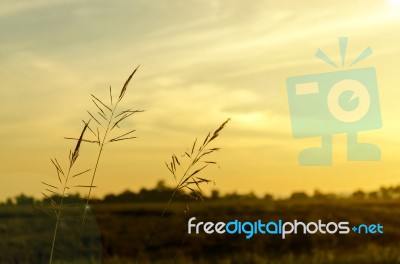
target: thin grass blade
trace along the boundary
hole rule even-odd
[[[128,78],[125,83],[121,91],[120,95],[118,99],[118,102],[121,101],[121,100],[123,97],[125,93],[129,83],[133,76],[136,72],[140,65],[138,66],[137,67]]]

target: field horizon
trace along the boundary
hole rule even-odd
[[[159,229],[154,238],[153,244],[145,251],[142,263],[169,263],[175,258],[177,263],[299,263],[400,263],[400,254],[397,249],[397,242],[400,238],[400,231],[395,217],[400,214],[400,199],[363,199],[355,198],[342,200],[338,199],[304,199],[298,198],[278,201],[264,199],[223,199],[199,201],[178,201],[172,204],[162,220]],[[78,246],[79,263],[134,263],[140,251],[144,250],[145,242],[165,205],[165,202],[113,203],[99,203],[93,202],[88,220],[90,224],[84,234],[84,238]],[[369,235],[365,234],[334,235],[310,234],[288,235],[285,240],[276,235],[256,235],[247,240],[244,235],[225,235],[187,234],[187,220],[194,216],[199,221],[231,221],[237,219],[244,221],[255,221],[259,219],[266,221],[281,219],[288,221],[298,220],[305,221],[315,221],[321,218],[324,222],[349,220],[352,224],[371,223],[381,223],[384,227],[384,234]],[[52,221],[48,216],[28,205],[10,206],[2,205],[0,209],[0,231],[4,238],[0,244],[0,261],[4,263],[44,263],[48,256],[50,231],[47,227]],[[60,237],[55,252],[55,263],[70,262],[73,239],[75,235],[72,219],[61,221]]]

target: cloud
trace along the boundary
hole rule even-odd
[[[40,160],[47,161],[49,152],[54,149],[56,154],[63,153],[60,149],[65,146],[56,141],[66,135],[73,135],[81,129],[81,119],[86,117],[91,93],[107,99],[109,85],[118,93],[127,77],[137,65],[142,64],[128,90],[122,106],[147,110],[129,124],[138,129],[139,139],[135,144],[142,152],[133,156],[148,164],[169,155],[170,150],[205,134],[228,117],[233,118],[224,136],[230,149],[238,147],[247,153],[254,149],[271,156],[280,149],[279,157],[286,158],[286,153],[293,150],[290,132],[290,123],[284,82],[288,76],[333,70],[313,57],[316,48],[323,48],[336,60],[338,55],[336,37],[346,35],[350,37],[352,47],[348,54],[352,56],[372,42],[378,46],[376,52],[378,59],[384,52],[397,52],[400,38],[396,37],[398,19],[394,15],[388,16],[380,1],[338,1],[331,7],[318,0],[308,2],[291,0],[285,1],[201,1],[197,0],[147,1],[48,1],[34,1],[4,1],[0,3],[0,28],[3,40],[0,44],[0,76],[2,83],[0,98],[4,110],[0,112],[1,132],[7,143],[6,150],[0,157],[4,161],[0,170],[12,170],[12,164],[23,163],[28,168],[40,168]],[[117,148],[124,151],[120,158],[120,163],[133,158],[123,146]],[[379,63],[386,68],[397,63],[394,59]],[[34,148],[40,148],[36,155],[33,162],[31,153]],[[392,86],[396,78],[382,82]],[[388,113],[396,103],[386,105]],[[386,88],[386,94],[392,95],[391,88]],[[258,172],[265,167],[259,166],[253,170]],[[121,165],[119,173],[125,173]],[[277,162],[277,167],[286,165]]]
[[[31,12],[35,10],[52,6],[58,6],[63,5],[66,3],[71,3],[76,1],[72,0],[61,0],[57,1],[47,0],[35,0],[37,1],[23,0],[19,1],[5,0],[6,1],[1,1],[0,6],[0,18],[2,18],[12,16],[24,16],[25,14],[26,13]]]

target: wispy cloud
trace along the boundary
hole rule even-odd
[[[373,60],[384,69],[392,69],[397,62],[386,57],[398,52],[400,37],[396,36],[400,16],[381,1],[337,1],[331,6],[317,0],[305,1],[199,1],[195,0],[151,1],[140,0],[130,1],[73,1],[20,1],[1,1],[0,6],[0,29],[2,36],[0,47],[0,77],[2,84],[0,95],[3,110],[0,115],[2,141],[7,141],[7,149],[16,149],[24,154],[1,152],[0,159],[7,161],[7,166],[0,163],[0,171],[9,170],[16,159],[33,170],[46,171],[47,152],[37,154],[33,163],[27,146],[52,145],[46,137],[60,138],[79,129],[91,93],[107,96],[109,84],[117,91],[133,68],[142,64],[126,97],[125,104],[147,110],[134,124],[141,132],[141,137],[136,146],[147,154],[146,146],[155,153],[133,156],[145,164],[144,157],[162,161],[169,147],[176,147],[178,140],[188,142],[229,116],[233,121],[226,133],[230,148],[238,146],[248,154],[253,150],[269,157],[276,153],[274,160],[279,168],[279,160],[296,155],[290,136],[290,123],[285,90],[285,79],[290,75],[333,70],[313,57],[316,48],[324,48],[334,59],[338,59],[336,37],[349,35],[353,49],[349,49],[349,57],[354,56],[367,45],[374,44],[377,57],[385,55],[385,63],[378,59]],[[152,168],[148,172],[138,164],[141,173],[158,175],[163,168]],[[383,79],[383,89],[395,83],[397,77]],[[388,96],[390,100],[386,112],[395,112],[394,96]],[[268,146],[276,152],[262,152],[259,145]],[[261,164],[254,177],[260,177],[264,168]],[[121,155],[120,161],[128,160],[128,155]],[[55,149],[59,150],[63,145],[57,141]],[[387,88],[386,94],[390,93],[395,88]],[[121,169],[118,173],[128,175]]]

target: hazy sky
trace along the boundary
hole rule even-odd
[[[217,188],[225,192],[231,191],[265,193],[285,195],[295,190],[348,192],[360,188],[370,190],[379,186],[397,184],[400,180],[399,150],[400,78],[398,73],[400,56],[400,1],[389,0],[359,1],[248,1],[235,0],[219,1],[182,0],[168,1],[76,1],[25,0],[25,1],[0,1],[0,123],[0,199],[20,193],[39,196],[42,189],[41,181],[53,181],[57,178],[49,159],[56,156],[66,167],[69,150],[74,143],[64,140],[63,136],[78,136],[82,127],[81,118],[88,118],[86,110],[91,109],[90,92],[107,99],[109,85],[113,86],[116,96],[128,76],[137,65],[141,65],[130,86],[122,103],[123,108],[146,109],[145,113],[136,116],[128,125],[137,130],[137,140],[107,146],[97,175],[95,195],[154,186],[158,179],[164,179],[170,184],[174,183],[164,164],[173,152],[179,154],[191,145],[196,137],[202,138],[229,117],[233,120],[222,133],[217,145],[223,149],[213,158],[219,162],[221,169],[210,169],[208,176],[215,180]],[[329,167],[300,167],[296,156],[302,149],[319,144],[319,139],[292,139],[286,87],[286,77],[338,70],[316,58],[314,54],[319,47],[336,62],[340,62],[337,37],[349,36],[348,59],[354,59],[369,45],[375,53],[352,68],[375,67],[377,72],[383,120],[383,129],[360,133],[361,140],[379,145],[382,151],[382,160],[378,162],[347,162],[346,157],[345,135],[334,136],[334,165]],[[94,166],[95,152],[85,145],[81,151],[88,167]]]

